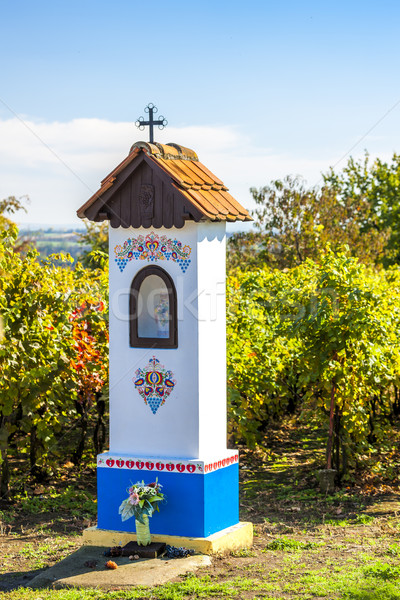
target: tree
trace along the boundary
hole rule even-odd
[[[80,464],[85,445],[88,430],[90,414],[95,405],[97,412],[97,421],[94,429],[93,442],[96,454],[103,451],[106,435],[106,429],[104,421],[105,404],[102,394],[103,388],[108,380],[108,332],[104,302],[98,298],[93,297],[86,300],[74,310],[71,316],[72,324],[72,334],[74,342],[74,354],[71,364],[75,376],[74,378],[76,387],[75,408],[79,417],[80,435],[72,457],[75,464]]]
[[[228,283],[228,379],[231,414],[230,433],[238,440],[254,445],[264,442],[265,428],[272,420],[279,421],[283,416],[296,410],[325,424],[327,431],[327,461],[343,473],[372,448],[389,443],[393,422],[398,416],[398,390],[400,375],[400,274],[399,269],[377,270],[362,263],[345,251],[337,252],[327,249],[317,261],[308,259],[293,269],[275,270],[267,268],[231,274]]]
[[[86,267],[95,269],[104,267],[108,260],[108,222],[95,223],[90,221],[85,220],[84,222],[87,232],[78,234],[78,243],[87,248],[76,258]]]
[[[304,391],[298,382],[301,343],[293,336],[289,337],[285,331],[281,331],[281,321],[286,318],[283,311],[297,311],[297,306],[291,306],[288,302],[289,295],[296,282],[291,273],[275,270],[265,267],[260,269],[237,271],[228,278],[227,311],[227,357],[229,413],[229,433],[233,439],[242,440],[252,447],[262,442],[267,427],[274,421],[278,421],[287,413],[293,413],[301,403]]]
[[[365,199],[371,210],[363,225],[363,232],[368,233],[375,231],[386,234],[388,238],[384,250],[382,261],[384,265],[400,263],[400,155],[394,153],[391,162],[385,162],[378,158],[371,163],[369,155],[366,151],[364,158],[358,161],[350,157],[346,166],[341,172],[335,173],[332,169],[323,176],[325,184],[333,188],[342,202],[350,202],[359,203],[361,199]]]
[[[317,271],[311,294],[300,290],[294,291],[294,297],[305,308],[287,331],[302,342],[302,370],[299,380],[301,385],[307,388],[321,410],[329,416],[329,432],[327,448],[327,468],[331,468],[332,445],[335,441],[335,461],[338,472],[342,461],[345,470],[349,447],[356,453],[368,447],[371,399],[378,395],[390,395],[390,388],[399,375],[400,348],[394,333],[398,328],[399,299],[398,290],[387,297],[388,287],[385,280],[347,253],[335,253],[328,249],[323,255]],[[381,397],[380,413],[388,417],[385,404]]]
[[[10,196],[0,201],[0,231],[11,228],[16,226],[14,222],[8,217],[21,210],[25,212],[27,211],[22,201],[30,202],[28,196],[17,198],[14,196]],[[14,247],[19,252],[23,252],[29,248],[32,245],[30,239],[23,239],[15,242]]]
[[[42,265],[38,262],[36,250],[29,250],[24,258],[14,249],[17,233],[16,229],[3,232],[0,258],[3,275],[1,279],[1,309],[4,325],[4,337],[0,346],[0,364],[2,375],[0,383],[0,427],[2,446],[2,470],[1,493],[7,493],[8,481],[8,468],[7,453],[10,437],[18,431],[23,431],[28,437],[31,468],[35,471],[37,453],[42,439],[49,437],[63,425],[68,412],[67,406],[62,411],[60,406],[64,383],[62,376],[65,372],[68,364],[70,328],[66,311],[70,295],[63,284],[64,273],[49,261]]]
[[[84,303],[93,307],[105,302],[105,274],[86,269],[79,265],[74,269],[66,268],[73,260],[67,255],[55,255],[41,261],[35,248],[21,255],[15,248],[17,229],[11,225],[0,234],[0,312],[3,318],[4,335],[0,341],[0,429],[1,475],[0,493],[7,496],[9,479],[8,454],[10,441],[18,438],[18,452],[29,455],[31,472],[37,479],[43,476],[43,468],[37,464],[48,462],[50,454],[57,455],[57,447],[60,436],[66,436],[77,415],[77,405],[86,379],[77,367],[80,356],[73,325],[75,321],[72,316],[75,310]],[[93,327],[94,332],[106,331],[105,310],[91,320],[97,322]],[[98,354],[98,348],[104,349],[104,342],[99,343],[95,350],[97,370],[102,359]],[[79,341],[88,346],[95,343],[95,334],[86,340],[83,335]],[[90,356],[85,367],[94,376]],[[102,373],[102,383],[107,380],[107,367]]]
[[[18,199],[14,196],[10,196],[0,201],[0,228],[3,229],[9,225],[14,224],[4,215],[14,214],[20,210],[27,211],[23,204],[22,200],[29,200],[26,196]]]
[[[375,261],[382,255],[388,236],[384,231],[372,226],[375,218],[368,200],[362,195],[355,197],[339,194],[334,186],[326,185],[320,189],[307,187],[303,179],[288,176],[282,180],[276,180],[258,190],[254,188],[250,190],[257,206],[254,211],[256,234],[233,236],[229,243],[229,248],[232,258],[227,260],[234,265],[239,263],[238,256],[239,252],[243,252],[243,260],[250,266],[258,261],[279,268],[290,268],[300,264],[308,258],[317,258],[328,242],[333,249],[338,249],[344,245],[348,245],[354,255],[366,262]]]

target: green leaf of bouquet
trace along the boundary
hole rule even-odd
[[[143,517],[143,513],[139,513],[135,514],[135,519],[139,522],[144,525],[145,523]]]
[[[124,500],[121,505],[119,509],[119,514],[121,514],[121,518],[123,522],[124,521],[130,518],[134,515],[134,506],[131,505],[128,501],[129,500]]]
[[[151,497],[150,501],[153,503],[153,502],[157,502],[163,500],[163,497],[158,495],[154,495],[156,496]]]

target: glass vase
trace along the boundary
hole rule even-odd
[[[137,542],[138,545],[145,546],[151,544],[151,537],[149,525],[149,519],[148,515],[143,515],[144,524],[135,519]]]

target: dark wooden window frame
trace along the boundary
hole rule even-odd
[[[129,305],[130,323],[130,346],[144,348],[178,348],[177,308],[177,297],[175,285],[170,275],[163,269],[157,266],[151,265],[143,268],[136,274],[131,284]],[[137,310],[139,291],[142,283],[149,275],[157,275],[163,280],[168,290],[169,308],[169,338],[164,338],[138,337],[138,317]]]

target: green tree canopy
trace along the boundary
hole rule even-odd
[[[335,252],[329,249],[316,261],[308,259],[293,269],[273,270],[266,266],[261,269],[237,271],[228,280],[228,370],[231,412],[231,435],[250,444],[262,443],[268,423],[295,409],[318,418],[328,427],[330,405],[333,396],[334,434],[334,460],[338,467],[340,456],[353,463],[375,444],[385,444],[390,438],[393,418],[399,414],[398,397],[400,370],[400,275],[399,269],[377,270],[362,263],[347,252]]]
[[[108,222],[95,223],[90,221],[84,220],[84,224],[87,232],[79,234],[77,242],[85,248],[83,252],[76,258],[86,267],[95,269],[104,267],[108,260]]]
[[[333,189],[342,202],[346,202],[358,204],[363,198],[368,204],[370,211],[362,226],[362,231],[368,234],[372,231],[378,231],[387,235],[388,239],[382,259],[383,264],[400,264],[400,155],[394,153],[391,161],[386,162],[378,158],[372,162],[366,151],[364,158],[357,161],[350,157],[346,166],[341,172],[335,173],[333,169],[323,176],[325,184]]]
[[[253,212],[256,232],[248,234],[236,234],[229,242],[228,263],[234,267],[244,260],[249,266],[263,263],[280,268],[290,268],[300,264],[308,258],[316,259],[328,242],[333,249],[339,249],[345,245],[349,246],[354,256],[365,262],[377,262],[382,258],[389,235],[383,228],[376,227],[377,217],[371,207],[371,202],[364,194],[350,196],[346,194],[340,194],[336,187],[326,182],[322,188],[308,188],[304,179],[287,176],[282,180],[276,180],[259,189],[251,188],[251,193],[257,206]]]
[[[22,254],[16,250],[17,228],[11,225],[1,232],[0,243],[0,311],[3,321],[3,336],[0,342],[0,411],[1,493],[6,495],[8,487],[8,451],[11,438],[19,436],[19,451],[29,455],[32,473],[38,472],[37,461],[41,455],[47,461],[50,453],[57,455],[57,438],[74,426],[78,407],[87,401],[88,393],[86,380],[90,379],[98,386],[98,380],[95,376],[100,369],[100,353],[104,358],[102,384],[107,378],[107,336],[104,310],[94,312],[94,317],[84,316],[82,328],[86,331],[91,327],[91,336],[74,334],[77,310],[83,304],[90,307],[105,305],[107,275],[103,272],[89,270],[78,264],[75,269],[65,267],[73,262],[69,255],[55,255],[41,261],[36,250],[32,248]],[[96,355],[83,351],[88,344],[95,345]]]

